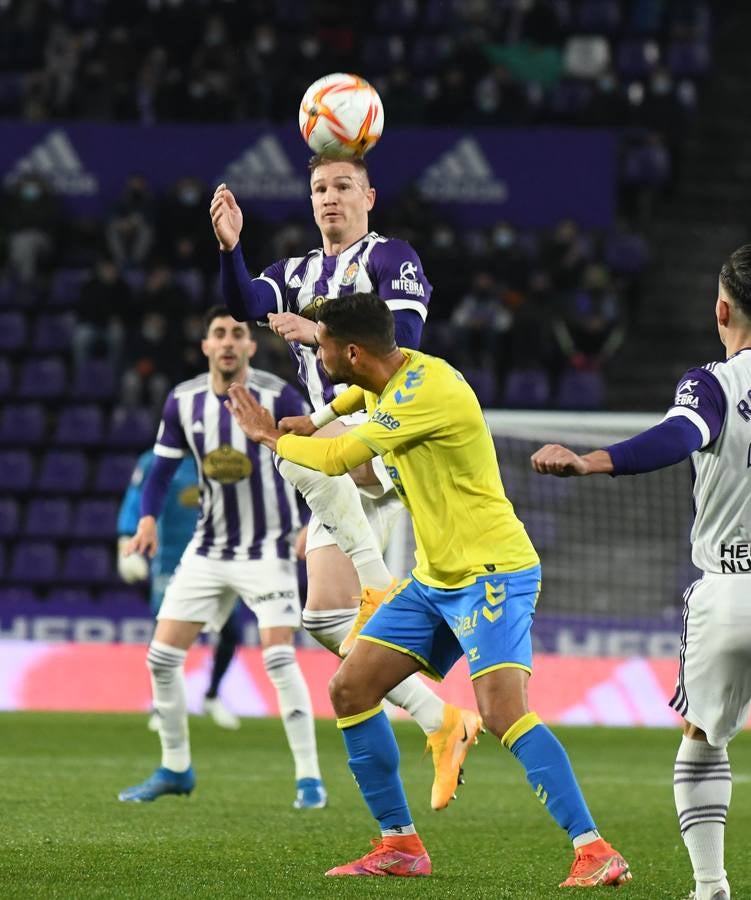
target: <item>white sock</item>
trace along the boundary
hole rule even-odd
[[[278,460],[279,473],[300,491],[312,511],[332,536],[342,551],[352,560],[362,587],[370,587],[381,590],[391,585],[392,578],[385,564],[380,546],[363,510],[358,489],[349,475],[331,477],[285,460]]]
[[[309,610],[305,607],[302,614],[302,623],[307,632],[320,644],[338,656],[340,645],[349,632],[358,612],[357,608],[322,610]]]
[[[393,704],[406,710],[427,735],[440,729],[443,723],[445,707],[445,703],[416,673],[408,677],[389,692],[385,697]]]
[[[594,842],[600,839],[600,833],[595,829],[584,832],[573,839],[573,845],[574,849],[578,849],[578,848]]]
[[[159,717],[159,733],[162,749],[162,766],[176,772],[185,772],[189,767],[191,762],[184,667],[187,651],[177,648],[153,639],[147,653],[146,662],[151,674],[151,679],[154,709]]]
[[[318,760],[312,705],[309,691],[296,658],[294,647],[290,645],[276,645],[265,649],[262,654],[264,666],[271,681],[276,689],[282,722],[295,763],[296,779],[307,778],[320,779],[320,770]]]
[[[444,715],[445,703],[414,673],[390,691],[386,696],[387,700],[397,706],[406,710],[415,720],[426,734],[437,731],[442,725]],[[308,633],[323,646],[338,655],[340,644],[347,635],[357,615],[357,609],[309,610],[305,608],[302,614],[303,625]]]
[[[684,736],[679,747],[674,768],[674,795],[680,830],[691,860],[697,884],[704,882],[721,884],[726,875],[724,864],[724,834],[726,817],[731,798],[732,784],[730,766],[726,748],[715,748],[703,741],[692,740]]]

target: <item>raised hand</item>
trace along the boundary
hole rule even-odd
[[[224,183],[217,186],[210,205],[210,213],[213,229],[221,249],[225,251],[231,251],[238,244],[243,224],[243,214],[232,193]]]
[[[276,428],[274,420],[270,412],[262,406],[243,384],[233,383],[228,390],[229,399],[225,403],[226,408],[230,411],[245,434],[252,440],[274,449],[276,445],[276,440],[280,433]]]

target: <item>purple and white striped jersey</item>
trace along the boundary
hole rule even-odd
[[[294,487],[280,476],[274,465],[272,451],[248,439],[224,405],[227,396],[218,397],[212,390],[208,373],[175,386],[167,397],[154,448],[155,455],[172,459],[181,458],[191,451],[197,464],[201,497],[201,513],[190,546],[195,553],[214,559],[231,560],[292,559],[291,537],[301,524]],[[249,390],[277,421],[284,416],[303,415],[309,410],[300,393],[274,374],[250,368],[246,385]]]
[[[751,573],[751,484],[749,480],[751,465],[751,348],[742,350],[726,360],[689,370],[679,382],[673,405],[665,419],[680,417],[691,421],[701,434],[701,447],[690,455],[695,477],[693,489],[696,514],[691,536],[693,562],[702,571],[722,574]]]
[[[278,312],[291,312],[310,318],[329,299],[357,292],[375,292],[384,300],[393,312],[412,311],[425,321],[432,288],[425,275],[418,255],[407,242],[371,232],[338,255],[326,256],[321,248],[313,250],[303,257],[282,259],[267,267],[255,281],[263,281],[272,287]],[[297,359],[299,380],[306,386],[313,406],[318,409],[332,400],[335,395],[345,389],[346,385],[333,386],[316,357],[315,349],[295,342],[289,346]]]

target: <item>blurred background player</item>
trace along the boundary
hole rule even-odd
[[[163,511],[157,522],[158,547],[150,563],[140,554],[125,555],[118,551],[118,572],[127,584],[150,579],[150,607],[155,618],[158,614],[168,582],[175,570],[186,547],[194,533],[198,516],[199,502],[198,478],[194,458],[184,457],[170,483]],[[210,680],[203,702],[203,710],[220,727],[234,730],[240,728],[240,719],[226,707],[218,695],[220,684],[242,639],[242,627],[238,603],[219,634],[214,650]],[[154,457],[153,450],[148,450],[139,457],[118,514],[118,548],[123,548],[136,532],[139,520],[144,481],[153,465]],[[154,713],[149,720],[149,729],[158,731],[158,716]]]
[[[222,289],[230,311],[239,320],[267,320],[274,331],[286,341],[298,364],[298,374],[314,408],[313,420],[344,386],[333,384],[316,359],[315,316],[328,299],[359,291],[378,290],[394,314],[398,346],[418,348],[432,290],[416,252],[408,243],[369,231],[369,214],[376,196],[362,159],[334,160],[315,155],[310,162],[313,216],[321,234],[322,246],[300,257],[282,259],[265,268],[259,277],[251,278],[246,268],[240,240],[244,217],[231,191],[223,183],[217,187],[209,210],[219,245]],[[281,459],[278,470],[301,491],[312,512],[306,546],[308,593],[302,624],[319,643],[336,653],[350,650],[356,633],[395,584],[382,555],[401,504],[380,458],[348,475],[333,479]],[[434,810],[446,807],[458,785],[462,761],[481,726],[477,713],[446,704],[415,675],[389,693],[389,701],[405,709],[426,733],[436,773],[430,801]],[[341,434],[346,424],[332,422],[321,435]]]
[[[155,459],[144,484],[140,518],[134,538],[123,548],[123,554],[140,553],[151,557],[159,546],[156,522],[163,510],[169,485],[183,458],[191,452],[198,467],[202,509],[194,534],[166,590],[147,657],[162,748],[162,765],[144,782],[119,793],[122,801],[152,801],[165,794],[190,794],[195,784],[189,741],[184,672],[186,653],[205,626],[217,630],[224,626],[239,595],[257,616],[265,670],[276,689],[282,721],[296,765],[296,809],[325,807],[327,798],[320,776],[310,694],[295,656],[293,637],[301,618],[296,569],[290,538],[300,525],[294,490],[275,471],[271,453],[250,443],[222,404],[231,381],[243,383],[277,417],[300,414],[306,407],[300,395],[280,378],[248,366],[257,347],[247,324],[235,321],[225,307],[214,307],[207,312],[202,351],[207,358],[210,372],[178,385],[167,397],[154,449]]]
[[[627,440],[581,456],[560,445],[545,445],[531,457],[534,470],[563,477],[605,473],[613,476],[649,472],[690,458],[695,476],[693,487],[695,518],[691,534],[693,564],[704,573],[685,593],[678,683],[670,704],[684,719],[683,736],[674,765],[674,794],[679,826],[693,866],[696,900],[730,900],[730,889],[724,864],[724,832],[733,786],[727,744],[746,724],[751,706],[751,626],[748,579],[734,577],[751,571],[751,493],[748,488],[748,470],[751,463],[751,243],[733,252],[721,269],[714,316],[727,359],[687,370],[678,383],[673,405],[658,425]]]
[[[383,455],[415,526],[416,566],[364,627],[353,649],[330,682],[329,691],[357,785],[381,830],[381,839],[364,857],[326,872],[331,876],[431,875],[431,861],[415,829],[399,773],[399,751],[382,704],[383,696],[404,678],[421,670],[441,680],[462,656],[466,657],[477,702],[486,726],[521,763],[534,793],[574,843],[575,859],[562,887],[590,888],[629,881],[628,863],[599,834],[562,745],[527,703],[527,687],[532,668],[531,630],[541,583],[540,559],[504,490],[494,446],[478,400],[462,375],[441,359],[396,346],[392,315],[379,296],[367,292],[331,301],[320,312],[316,335],[321,366],[336,380],[353,386],[334,401],[330,415],[347,414],[367,408],[369,420],[346,433],[329,440],[313,439],[309,418],[303,435],[280,433],[266,412],[239,383],[231,386],[229,405],[248,436],[284,457],[331,474],[343,473],[377,455]]]

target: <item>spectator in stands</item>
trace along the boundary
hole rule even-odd
[[[53,258],[56,239],[59,227],[59,203],[48,182],[37,173],[29,172],[20,177],[9,189],[2,201],[0,216],[3,220],[3,230],[7,233],[8,249],[8,260],[11,271],[22,284],[32,284],[43,273]]]
[[[570,219],[559,222],[553,233],[543,244],[541,258],[544,268],[549,272],[552,285],[556,290],[563,291],[573,289],[578,283],[586,263],[586,256],[584,244],[579,228],[576,222]]]
[[[623,316],[620,300],[613,288],[608,270],[600,264],[590,264],[584,273],[581,286],[565,295],[561,309],[554,312],[553,331],[563,365],[579,369],[597,369],[612,355],[622,342],[624,335]]]
[[[148,258],[154,244],[154,206],[150,188],[146,179],[141,175],[130,175],[124,189],[106,226],[106,238],[109,251],[120,268],[143,266]]]
[[[504,291],[488,271],[479,271],[473,277],[470,290],[462,297],[451,316],[459,367],[485,368],[491,370],[496,369],[499,361],[507,357],[509,334],[513,319],[512,313],[504,301]]]
[[[87,281],[82,286],[80,300],[76,308],[76,322],[73,334],[73,353],[75,366],[79,370],[93,355],[101,355],[102,348],[106,349],[107,357],[116,371],[120,368],[126,322],[134,315],[133,300],[130,288],[123,278],[112,260],[104,256],[98,260]]]
[[[208,204],[208,199],[204,185],[197,177],[187,176],[177,181],[159,204],[157,209],[158,241],[161,250],[172,267],[182,269],[197,269],[204,273],[213,273],[216,266],[216,249],[210,230],[205,227],[205,210]]]
[[[122,401],[125,406],[138,406],[146,404],[156,413],[160,410],[170,386],[182,378],[182,361],[181,356],[182,334],[172,326],[171,321],[163,312],[152,310],[145,313],[138,325],[128,330],[125,345],[125,369],[122,380]]]
[[[190,297],[184,288],[176,282],[173,270],[164,262],[160,260],[155,260],[147,272],[142,294],[139,299],[139,308],[142,315],[155,312],[165,316],[170,321],[180,321],[190,310]]]

